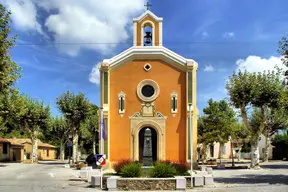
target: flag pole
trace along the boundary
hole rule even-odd
[[[103,119],[103,109],[101,106],[100,111],[100,132],[99,147],[99,154],[102,154],[102,140],[103,132],[102,134],[103,128],[103,121],[102,123]]]

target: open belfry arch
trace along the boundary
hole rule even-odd
[[[107,140],[102,140],[99,151],[107,155],[107,159],[110,166],[115,162],[123,159],[142,160],[142,155],[143,144],[140,132],[146,129],[151,129],[152,133],[153,156],[158,160],[190,161],[190,138],[189,129],[190,121],[192,121],[193,147],[193,161],[196,161],[197,153],[197,115],[198,113],[196,105],[196,72],[199,65],[192,59],[187,59],[168,49],[163,46],[163,18],[157,16],[148,9],[143,14],[133,20],[133,46],[119,54],[109,59],[105,59],[98,64],[100,75],[100,106],[103,110],[105,121],[107,136]],[[192,119],[189,118],[189,105],[192,105]]]

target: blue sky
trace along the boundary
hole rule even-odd
[[[137,17],[145,11],[145,0],[121,0],[121,5],[115,0],[84,0],[80,1],[70,0],[68,5],[66,0],[0,0],[5,5],[12,11],[12,28],[13,34],[18,34],[17,46],[12,50],[12,57],[23,69],[24,76],[16,83],[20,90],[34,98],[43,100],[47,104],[51,104],[53,114],[59,113],[55,106],[55,98],[68,90],[76,93],[82,92],[95,104],[99,105],[99,94],[98,75],[93,68],[97,63],[105,58],[109,58],[132,46],[132,18]],[[288,23],[287,0],[276,0],[272,1],[264,0],[183,0],[177,1],[173,0],[149,1],[152,5],[151,11],[157,15],[164,18],[163,25],[163,40],[164,46],[187,58],[195,59],[199,65],[197,76],[197,103],[200,113],[210,97],[217,100],[227,97],[225,89],[225,81],[234,70],[245,68],[250,71],[261,71],[273,68],[275,64],[280,64],[280,59],[277,50],[278,40],[288,32]],[[92,43],[110,43],[108,44],[90,44]]]

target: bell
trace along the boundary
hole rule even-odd
[[[145,44],[151,44],[152,40],[152,36],[151,32],[146,32],[146,35],[144,36],[145,40]]]

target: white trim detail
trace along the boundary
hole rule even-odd
[[[139,22],[140,21],[148,15],[152,17],[155,21],[159,21],[157,22],[163,21],[163,18],[161,17],[156,16],[156,15],[149,10],[146,10],[144,13],[137,18],[134,18],[133,21],[136,22],[134,21]]]
[[[174,91],[170,94],[171,98],[171,112],[173,115],[174,116],[177,114],[178,110],[178,96],[177,92]],[[173,109],[173,105],[172,101],[173,103],[173,98],[175,98],[175,110]]]
[[[160,91],[159,86],[154,80],[148,79],[144,79],[146,80],[143,80],[138,84],[137,89],[137,94],[140,99],[145,102],[151,102],[155,100],[156,100],[156,99],[159,95]],[[142,91],[143,86],[146,86],[144,85],[149,85],[153,87],[154,89],[154,94],[150,97],[146,97],[143,95],[141,89]]]
[[[133,39],[133,45],[136,46],[137,46],[137,24],[138,23],[134,22],[133,26],[134,30],[133,28],[134,33],[133,36],[134,34]]]
[[[143,67],[146,72],[147,70],[147,72],[151,70],[152,66],[148,63],[146,63]],[[146,66],[149,66],[149,69],[146,68]]]
[[[159,46],[162,46],[163,44],[163,27],[162,22],[159,22]]]
[[[147,23],[151,24],[152,28],[151,26],[152,30],[152,46],[155,46],[155,26],[153,22],[149,20],[148,20],[144,22],[143,22],[141,26],[141,46],[144,46],[144,27],[146,23],[147,25]]]
[[[125,112],[125,104],[126,106],[125,102],[125,98],[126,94],[122,91],[118,94],[118,111],[121,117],[123,117],[123,116]],[[121,103],[121,97],[123,99],[123,103]],[[123,108],[122,110],[120,106],[123,104],[122,108]]]
[[[198,63],[191,59],[187,59],[172,51],[162,46],[134,46],[115,56],[110,59],[104,59],[101,63],[101,67],[108,67],[111,69],[118,66],[119,65],[124,64],[137,58],[138,59],[161,59],[171,64],[180,68],[184,71],[186,71],[186,67],[187,67],[189,63],[189,66],[193,65],[193,67],[198,67]]]

